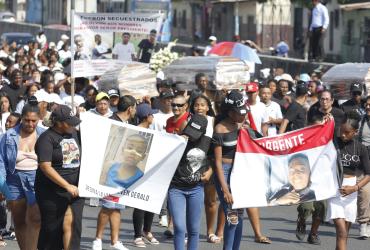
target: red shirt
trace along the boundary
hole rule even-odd
[[[186,112],[176,121],[175,122],[175,117],[173,116],[168,119],[167,118],[166,127],[166,132],[171,133],[178,133],[182,124],[186,121],[190,113]]]

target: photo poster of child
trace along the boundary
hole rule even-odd
[[[100,177],[99,184],[116,188],[122,188],[126,189],[136,182],[144,176],[147,164],[147,160],[150,152],[153,139],[153,135],[152,133],[140,131],[112,124],[111,127],[105,153],[103,166]]]

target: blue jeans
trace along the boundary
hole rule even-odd
[[[229,224],[227,220],[225,223],[224,230],[224,244],[223,249],[226,250],[239,250],[240,245],[242,236],[243,224],[243,219],[242,214],[238,213],[238,224],[236,225]],[[219,181],[218,180],[217,176],[215,176],[215,185],[219,198],[221,206],[222,205],[225,215],[226,218],[227,216],[227,211],[231,209],[231,206],[229,205],[225,202],[223,192]],[[225,180],[228,184],[229,186],[230,182],[230,175],[232,168],[232,164],[226,164],[224,162],[222,166]]]
[[[195,186],[197,187],[186,189],[182,189],[171,187],[168,192],[168,200],[169,210],[172,216],[174,228],[174,242],[175,250],[185,250],[185,234],[187,230],[188,236],[187,250],[197,250],[198,248],[200,225],[201,218],[204,201],[204,188],[202,184]]]

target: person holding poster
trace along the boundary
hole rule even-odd
[[[135,246],[140,247],[146,247],[145,243],[142,237],[144,237],[150,244],[157,245],[160,243],[153,235],[151,231],[151,227],[153,222],[154,213],[135,208],[133,214],[133,222],[135,234],[135,238],[134,242]],[[155,112],[148,103],[140,103],[137,107],[136,115],[139,121],[138,127],[149,128],[153,121],[153,115]],[[135,148],[140,150],[140,146]]]
[[[172,216],[174,228],[174,244],[175,250],[185,250],[185,235],[187,231],[188,237],[187,250],[198,250],[200,224],[204,199],[204,188],[203,181],[207,181],[210,177],[210,173],[209,165],[207,161],[207,153],[210,145],[211,137],[206,135],[208,121],[206,116],[198,114],[194,114],[187,123],[186,127],[179,133],[188,138],[188,142],[186,148],[174,175],[172,179],[168,193],[168,203],[170,212]]]
[[[215,171],[216,175],[215,182],[217,192],[227,220],[224,227],[224,250],[239,250],[242,235],[243,219],[243,209],[233,210],[231,206],[233,202],[233,197],[230,191],[230,175],[232,168],[232,164],[236,150],[238,135],[242,125],[246,118],[247,112],[243,95],[238,90],[232,90],[226,97],[221,107],[221,117],[219,123],[216,125],[213,137],[215,161]]]
[[[353,112],[348,113],[345,121],[341,124],[339,138],[337,138],[337,148],[339,160],[339,172],[342,172],[342,182],[338,191],[337,196],[328,200],[327,219],[331,219],[334,221],[336,232],[336,250],[346,250],[349,230],[352,223],[356,222],[357,208],[357,192],[370,181],[370,164],[368,152],[365,146],[360,143],[354,136],[358,133],[360,117],[354,110]],[[356,182],[356,175],[360,173],[364,175],[361,181]]]
[[[36,143],[35,150],[38,157],[39,168],[37,169],[35,185],[36,197],[40,209],[41,219],[41,227],[38,242],[38,250],[46,250],[80,249],[80,243],[82,228],[82,216],[85,199],[79,197],[79,192],[77,187],[79,178],[81,149],[79,137],[75,128],[81,122],[80,119],[73,115],[72,110],[67,106],[60,104],[52,113],[50,118],[52,122],[52,126],[40,136]]]
[[[121,241],[119,241],[119,235],[121,215],[120,211],[126,207],[122,205],[105,199],[102,199],[102,207],[99,213],[97,223],[96,237],[92,244],[92,250],[102,250],[102,239],[105,226],[110,221],[111,233],[111,246],[113,249],[126,250]],[[129,95],[121,96],[117,107],[118,111],[109,118],[124,123],[129,123],[131,122],[136,113],[136,102],[135,98]]]

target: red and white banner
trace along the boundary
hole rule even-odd
[[[239,135],[236,155],[234,161],[230,184],[234,202],[233,208],[259,207],[267,206],[291,205],[309,201],[322,200],[335,196],[338,188],[337,173],[337,154],[333,143],[334,121],[331,121],[324,124],[313,126],[276,136],[257,139],[252,139],[247,130],[242,130]]]

